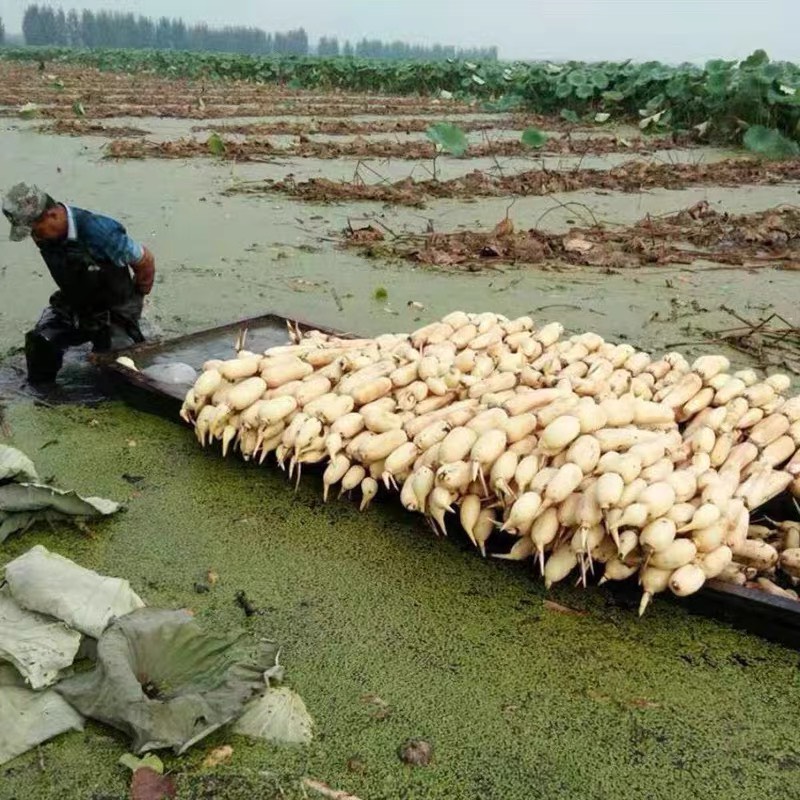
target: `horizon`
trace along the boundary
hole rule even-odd
[[[46,0],[37,4],[56,8],[131,13],[156,19],[162,16],[180,17],[190,24],[205,22],[211,27],[240,26],[258,27],[269,33],[304,27],[313,46],[324,36],[355,42],[364,38],[429,46],[436,43],[462,49],[497,46],[501,61],[660,61],[666,64],[703,63],[714,58],[738,61],[757,49],[763,49],[775,60],[800,61],[800,56],[791,31],[800,20],[800,5],[787,0],[741,0],[735,3],[724,0],[649,0],[645,5],[622,0],[498,0],[488,8],[476,0],[463,0],[456,15],[444,4],[423,3],[419,0],[384,3],[378,9],[368,0],[346,0],[334,8],[320,0],[297,0],[291,7],[267,8],[235,0],[226,4],[224,16],[212,0],[175,0],[165,13],[163,2],[152,0],[116,3],[105,0],[65,1]],[[8,35],[20,35],[22,14],[29,0],[0,0],[0,13]]]

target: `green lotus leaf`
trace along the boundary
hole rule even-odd
[[[768,64],[769,60],[768,54],[762,49],[757,49],[749,56],[741,62],[741,67],[746,68],[753,68]]]
[[[455,156],[460,157],[467,151],[468,143],[466,135],[462,129],[449,123],[436,123],[428,128],[426,132],[428,139],[434,143],[439,151],[448,153]]]
[[[541,148],[548,141],[548,136],[542,131],[536,128],[528,128],[523,133],[521,137],[521,142],[527,147],[534,149]]]
[[[223,156],[226,150],[225,144],[221,137],[216,133],[212,133],[207,140],[207,146],[210,153],[217,157]]]
[[[753,124],[746,132],[743,138],[743,143],[746,149],[753,153],[768,159],[777,160],[797,157],[800,153],[800,145],[782,134],[776,130]]]

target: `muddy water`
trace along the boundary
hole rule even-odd
[[[434,162],[432,158],[418,161],[375,158],[330,160],[322,159],[286,157],[276,154],[274,164],[265,164],[252,171],[260,179],[282,180],[289,172],[298,181],[314,178],[325,178],[337,181],[360,181],[366,184],[377,184],[402,180],[409,178],[416,181],[429,180],[437,176],[441,181],[458,178],[476,170],[499,176],[507,176],[531,170],[567,171],[580,168],[585,169],[607,170],[634,160],[655,163],[684,163],[715,162],[731,157],[729,152],[722,150],[680,150],[662,150],[655,154],[612,153],[600,156],[547,155],[523,157],[490,157],[460,158],[440,157]]]
[[[422,181],[437,177],[442,180],[459,178],[477,169],[495,175],[511,175],[530,170],[610,169],[633,160],[664,164],[717,162],[731,157],[731,151],[717,148],[696,149],[668,149],[649,154],[623,152],[600,155],[535,155],[520,157],[451,158],[445,155],[436,159],[412,160],[376,158],[353,158],[331,159],[298,158],[277,153],[264,157],[265,163],[245,164],[235,169],[250,179],[261,180],[281,180],[290,174],[299,182],[317,177],[337,181],[360,181],[367,184],[393,182],[409,178]],[[182,136],[193,136],[199,140],[207,139],[207,134],[192,132],[183,125],[179,134],[168,125],[154,126],[147,120],[143,120],[143,126],[152,132],[147,138],[157,141],[173,140]],[[82,154],[91,159],[102,159],[108,142],[103,136],[74,140],[73,146],[79,141]],[[25,147],[29,137],[39,135],[33,126],[8,128],[6,135],[12,148]],[[277,148],[292,144],[292,137],[268,137]],[[44,139],[50,141],[53,137],[45,135]],[[204,159],[187,159],[192,162]]]
[[[159,141],[189,137],[205,140],[211,132],[218,130],[223,137],[237,140],[246,136],[228,132],[225,128],[240,125],[255,125],[274,122],[280,124],[296,122],[306,124],[311,130],[318,122],[335,121],[330,118],[297,116],[291,117],[225,118],[216,124],[212,121],[206,122],[190,119],[129,117],[107,118],[100,121],[107,126],[122,126],[148,130],[148,139]],[[569,131],[571,138],[578,140],[587,139],[593,136],[617,136],[626,140],[641,136],[641,132],[629,126],[619,126],[612,128],[578,129]],[[485,130],[466,132],[468,140],[473,144],[501,139],[520,139],[523,129],[508,128],[506,123],[500,123],[502,127]],[[398,141],[427,141],[426,133],[419,131],[358,134],[359,138],[377,140],[392,138]],[[50,123],[39,121],[0,120],[0,126],[10,130],[27,130],[45,127]],[[313,134],[308,137],[315,140],[339,142],[352,137],[351,135],[332,135]],[[376,121],[382,121],[386,118],[371,115],[358,115],[347,120],[354,123]],[[442,118],[410,115],[393,117],[393,121],[427,119],[432,124]],[[276,143],[293,141],[296,137],[253,133],[254,136],[265,136]],[[543,132],[552,137],[562,136],[560,132],[545,129]],[[480,116],[468,116],[459,120],[486,119]]]
[[[797,707],[796,654],[657,601],[642,621],[635,617],[635,602],[600,591],[558,587],[550,598],[585,613],[578,617],[544,605],[542,587],[522,568],[480,560],[457,535],[435,541],[421,522],[387,501],[361,516],[350,503],[321,504],[319,477],[307,476],[295,495],[273,465],[262,470],[200,450],[185,429],[109,402],[97,408],[36,406],[0,389],[10,407],[4,418],[14,442],[66,486],[127,501],[127,512],[95,528],[91,538],[66,528],[36,530],[6,542],[0,563],[39,543],[105,573],[123,576],[153,605],[191,608],[206,625],[280,640],[291,686],[301,693],[317,723],[318,739],[305,751],[278,749],[220,733],[166,766],[180,776],[185,797],[302,799],[299,781],[306,774],[369,800],[563,797],[606,798],[787,797],[798,784],[800,757],[791,709]],[[272,309],[365,334],[410,328],[457,307],[523,313],[657,349],[700,335],[687,325],[730,325],[716,308],[723,301],[748,314],[769,303],[793,317],[796,280],[790,272],[643,270],[623,275],[515,270],[456,276],[361,258],[335,248],[333,239],[349,219],[375,215],[394,230],[491,225],[504,216],[509,201],[441,202],[421,211],[364,204],[315,207],[276,197],[223,197],[219,190],[254,171],[202,161],[99,162],[97,141],[5,132],[0,164],[4,185],[23,179],[38,183],[57,197],[116,215],[158,255],[159,277],[148,313],[170,333],[205,327]],[[124,737],[92,724],[85,733],[61,737],[0,770],[0,798],[124,797],[128,777],[116,762],[126,748]],[[626,222],[707,199],[721,209],[753,210],[796,199],[796,186],[659,192],[621,197],[584,193],[558,198],[583,203],[604,219]],[[15,347],[53,288],[31,242],[12,244],[0,233],[0,353]],[[517,224],[565,229],[586,208],[559,208],[551,197],[514,202],[509,212]],[[396,749],[410,736],[434,743],[434,767],[411,771],[399,762]],[[74,354],[64,394],[80,400],[92,377]],[[232,743],[234,761],[220,771],[201,770],[208,749]],[[192,587],[211,568],[221,576],[216,590],[200,596]],[[232,598],[242,589],[263,613],[246,619]],[[19,390],[18,354],[3,364]],[[388,290],[387,302],[372,299],[378,286]]]
[[[98,121],[109,127],[129,127],[148,130],[147,138],[156,141],[184,138],[206,139],[210,133],[216,130],[226,139],[239,140],[247,136],[228,132],[224,128],[242,125],[305,123],[310,129],[320,122],[336,121],[336,117],[304,116],[280,117],[264,116],[260,117],[235,117],[205,121],[194,119],[131,117],[104,118]],[[497,128],[466,132],[467,140],[473,144],[499,140],[519,140],[524,130],[508,126],[508,121],[486,114],[467,114],[451,120],[455,125],[468,121],[486,121],[497,120]],[[575,140],[614,136],[624,140],[640,139],[643,134],[637,127],[628,125],[570,129],[569,136]],[[368,140],[427,141],[426,133],[419,131],[356,134],[358,138]],[[8,119],[0,119],[0,129],[12,131],[36,130],[49,124],[53,121]],[[401,123],[405,120],[427,120],[431,123],[448,120],[447,116],[419,115],[393,116],[391,121]],[[366,114],[349,117],[347,121],[352,123],[385,122],[386,117]],[[342,142],[355,136],[348,134],[342,135],[310,134],[311,140]],[[265,136],[277,145],[282,146],[295,140],[294,136],[286,137],[274,134],[251,134],[255,136]],[[554,139],[563,136],[563,132],[544,128],[543,132]],[[735,150],[725,150],[726,156],[736,154]],[[86,140],[106,137],[91,135]],[[706,155],[717,150],[706,148]]]
[[[552,198],[486,199],[476,202],[436,201],[427,209],[381,208],[378,204],[306,205],[283,197],[222,196],[221,191],[233,181],[253,179],[264,173],[263,165],[220,165],[202,160],[106,162],[98,159],[98,144],[80,139],[20,132],[3,134],[6,145],[0,153],[0,171],[7,185],[17,180],[35,181],[59,198],[116,215],[158,255],[159,277],[147,314],[168,333],[192,329],[271,309],[315,319],[324,324],[373,332],[394,328],[405,329],[454,307],[483,308],[488,301],[507,314],[536,311],[539,316],[561,319],[573,328],[591,327],[608,336],[626,336],[648,347],[694,338],[683,333],[684,319],[641,325],[656,313],[670,320],[670,303],[685,304],[697,299],[712,311],[724,299],[740,307],[773,305],[792,316],[795,280],[792,273],[727,271],[643,270],[633,275],[601,275],[590,270],[556,273],[507,269],[460,277],[414,270],[405,265],[371,262],[334,246],[346,223],[374,216],[395,232],[424,230],[429,219],[437,230],[491,227],[508,212],[519,227],[539,226],[557,231],[598,220],[626,224],[646,215],[672,212],[705,198],[717,209],[740,212],[796,201],[798,188],[790,185],[770,187],[702,188],[628,195],[582,192]],[[14,244],[0,237],[0,294],[2,305],[0,353],[17,345],[53,288],[32,243]],[[388,289],[388,305],[371,299],[377,287]],[[425,304],[424,313],[406,307],[411,300]],[[719,314],[698,317],[714,328]]]

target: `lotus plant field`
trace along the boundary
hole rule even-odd
[[[293,685],[314,721],[313,740],[297,749],[247,742],[223,727],[188,756],[165,756],[165,772],[184,797],[393,798],[526,800],[530,797],[793,797],[800,778],[800,753],[791,709],[800,702],[796,652],[740,628],[777,637],[800,608],[800,315],[797,308],[800,247],[800,68],[757,51],[741,61],[669,66],[657,63],[409,63],[348,58],[273,58],[178,52],[0,48],[0,174],[45,188],[55,199],[112,215],[156,255],[158,279],[146,305],[147,338],[202,334],[125,354],[113,373],[140,385],[154,375],[193,375],[194,384],[159,386],[186,401],[167,421],[111,400],[81,350],[68,354],[56,394],[32,398],[24,380],[23,337],[53,290],[34,245],[0,242],[0,342],[0,438],[37,457],[45,475],[69,475],[69,487],[120,499],[127,510],[75,530],[20,527],[3,542],[3,564],[39,543],[102,574],[120,575],[153,604],[190,609],[205,624],[279,642]],[[129,796],[130,777],[117,764],[126,744],[91,725],[13,761],[0,785],[19,798]],[[693,614],[721,598],[740,601],[730,623]]]
[[[698,126],[715,138],[730,138],[753,124],[773,131],[757,136],[757,146],[797,153],[790,140],[797,136],[800,119],[800,71],[795,64],[770,62],[766,53],[758,50],[742,62],[710,61],[703,67],[688,65],[669,67],[659,63],[635,64],[628,62],[587,64],[573,61],[566,64],[485,62],[402,63],[346,58],[264,58],[174,52],[37,50],[29,48],[5,52],[5,59],[45,60],[123,72],[143,70],[172,76],[283,85],[297,88],[435,96],[443,92],[488,105],[494,110],[510,110],[528,107],[575,122],[584,115],[599,121],[641,119],[642,127],[687,129]],[[777,133],[787,134],[788,140],[777,137]]]

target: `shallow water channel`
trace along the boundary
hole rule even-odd
[[[191,608],[206,625],[279,640],[288,683],[301,694],[316,722],[316,741],[304,750],[281,749],[219,732],[180,759],[166,756],[167,766],[181,777],[182,797],[300,798],[299,780],[308,775],[366,800],[584,798],[791,797],[800,784],[800,750],[794,712],[800,700],[796,653],[686,612],[667,599],[658,599],[641,621],[635,615],[636,598],[560,585],[547,597],[527,567],[481,559],[459,535],[436,539],[424,523],[386,500],[360,514],[350,499],[322,504],[320,476],[306,476],[296,493],[274,465],[257,468],[200,448],[187,428],[130,409],[114,399],[91,405],[93,374],[76,357],[58,403],[34,402],[24,389],[18,348],[52,288],[32,243],[14,244],[0,237],[0,340],[4,435],[62,485],[127,502],[127,511],[85,533],[57,526],[9,539],[0,550],[0,564],[39,543],[104,573],[126,577],[150,605]],[[648,348],[702,350],[700,328],[730,327],[722,302],[754,317],[763,306],[796,316],[796,276],[790,272],[669,268],[606,275],[592,270],[542,271],[507,268],[462,276],[362,258],[335,245],[347,221],[375,216],[395,231],[481,227],[501,220],[512,200],[434,203],[423,211],[364,204],[320,206],[272,197],[223,196],[231,180],[263,176],[264,168],[195,161],[102,161],[99,139],[46,136],[10,124],[1,128],[0,171],[5,186],[19,180],[34,181],[58,198],[119,217],[158,257],[159,276],[147,314],[167,335],[199,329],[272,310],[358,333],[407,330],[456,308],[524,313]],[[85,732],[62,737],[0,769],[0,798],[125,798],[127,774],[116,762],[126,748],[124,736],[90,723]],[[797,199],[797,186],[709,188],[619,196],[586,192],[557,198],[518,200],[508,211],[518,226],[565,230],[589,208],[598,218],[623,223],[688,206],[702,199],[731,211],[757,210]],[[401,764],[396,750],[412,736],[433,743],[433,765],[414,769]],[[227,742],[235,748],[231,762],[211,772],[199,766],[210,749]],[[210,568],[220,575],[213,591],[199,595],[193,587]],[[243,590],[259,612],[247,618],[233,598]],[[380,286],[388,299],[373,299]]]

